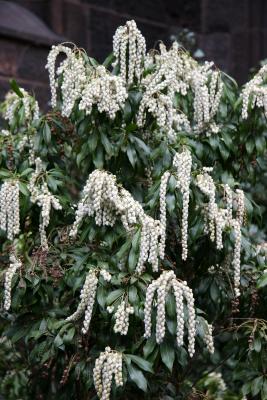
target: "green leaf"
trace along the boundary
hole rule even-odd
[[[70,329],[64,334],[63,338],[63,342],[66,343],[71,343],[72,340],[74,336],[75,332],[75,327],[71,327],[71,329]]]
[[[136,267],[138,255],[134,248],[132,247],[129,253],[128,259],[128,263],[129,269],[130,271],[134,271]]]
[[[102,308],[104,308],[106,303],[106,291],[104,287],[103,286],[99,286],[97,290],[97,300],[99,304]]]
[[[144,154],[148,155],[146,156],[150,155],[151,151],[151,149],[139,138],[135,136],[131,135],[132,140],[135,141],[140,150],[142,150]]]
[[[98,146],[96,151],[93,156],[93,162],[96,168],[100,169],[103,168],[104,160],[103,152],[103,148],[102,146]]]
[[[131,121],[132,115],[132,110],[131,105],[128,99],[125,103],[124,110],[124,118],[127,124],[128,123]]]
[[[47,122],[45,120],[43,131],[43,136],[46,144],[49,145],[51,142],[51,130]]]
[[[251,139],[250,139],[246,141],[245,146],[248,153],[248,154],[252,154],[254,147],[254,141]]]
[[[166,305],[167,313],[170,317],[175,317],[176,313],[176,306],[174,296],[172,293],[168,293],[166,301]]]
[[[245,383],[242,387],[242,391],[243,395],[246,395],[251,392],[251,384],[252,383],[249,382]]]
[[[121,297],[124,292],[124,289],[120,288],[115,290],[110,293],[109,294],[106,299],[106,303],[107,305],[111,305],[114,302],[120,297]]]
[[[137,288],[134,286],[130,286],[129,291],[129,300],[131,304],[135,304],[137,300]]]
[[[104,65],[107,69],[115,60],[115,57],[113,53],[109,54],[106,58],[103,63],[103,67]]]
[[[19,185],[19,189],[22,194],[26,196],[30,196],[28,195],[30,194],[26,184],[21,182],[20,180]]]
[[[262,154],[264,151],[266,146],[265,139],[263,136],[256,136],[255,141],[256,149],[259,154]]]
[[[265,273],[258,279],[257,284],[257,288],[261,288],[266,286],[267,284],[267,273]]]
[[[140,389],[145,392],[147,391],[147,381],[143,373],[139,370],[130,364],[128,365],[127,366],[128,372],[131,379],[137,386]]]
[[[88,135],[87,144],[88,142],[88,147],[90,151],[90,152],[94,152],[97,146],[98,140],[98,136],[96,132],[93,133]]]
[[[127,155],[130,162],[133,168],[134,166],[135,168],[135,166],[137,162],[137,156],[136,151],[134,147],[128,144],[127,149]]]
[[[33,170],[32,168],[27,168],[19,175],[22,177],[26,176],[34,171]]]
[[[102,132],[101,133],[101,141],[104,147],[107,154],[111,156],[113,153],[113,147],[107,136]]]
[[[262,384],[261,394],[261,398],[263,399],[267,399],[267,379],[265,379],[263,385]]]
[[[24,96],[19,87],[17,83],[13,78],[11,81],[10,79],[10,85],[12,89],[18,96],[18,97],[23,98]]]
[[[55,337],[54,343],[55,347],[60,348],[61,348],[63,344],[63,340],[59,334]]]
[[[263,381],[263,376],[260,376],[256,378],[251,382],[251,391],[253,396],[256,396],[260,391],[262,387]]]
[[[259,353],[261,350],[261,342],[260,338],[255,338],[253,342],[253,349],[257,352]]]
[[[134,363],[142,369],[142,370],[153,373],[153,371],[152,364],[146,360],[138,356],[129,354],[126,354],[126,356],[130,358],[133,363]]]
[[[210,287],[210,294],[211,298],[215,304],[217,302],[219,295],[219,291],[217,286],[215,282],[212,282],[212,283]]]
[[[0,177],[6,178],[7,177],[11,177],[12,175],[11,171],[1,170],[0,173]]]
[[[152,353],[156,346],[156,342],[154,338],[149,338],[146,342],[146,343],[143,348],[144,357],[147,358],[148,358],[151,353]]]
[[[121,247],[119,251],[117,252],[116,256],[117,260],[121,261],[125,255],[125,254],[129,249],[131,245],[131,242],[130,241],[126,241]]]
[[[160,350],[161,358],[163,362],[169,370],[171,373],[172,371],[173,365],[175,357],[175,351],[173,346],[166,342],[163,342],[160,346]]]

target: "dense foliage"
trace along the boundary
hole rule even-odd
[[[200,64],[175,43],[169,51],[163,46],[146,54],[144,38],[131,20],[115,32],[114,51],[101,66],[75,46],[60,45],[52,49],[47,64],[52,90],[52,110],[40,116],[37,101],[13,81],[10,92],[1,106],[3,125],[0,137],[0,172],[1,184],[0,201],[1,279],[2,283],[0,321],[0,392],[6,400],[26,399],[97,399],[95,362],[108,346],[116,360],[108,364],[99,379],[108,387],[107,371],[122,362],[122,378],[113,382],[110,399],[267,399],[267,323],[265,319],[267,284],[264,221],[266,201],[266,162],[265,69],[249,87],[248,117],[244,111],[245,98],[235,81],[209,63]],[[159,281],[158,299],[153,303],[151,337],[147,320],[148,292]],[[227,187],[233,197],[243,188],[245,195],[245,215],[240,217],[238,200],[229,205]],[[236,223],[242,223],[241,278],[239,283]],[[214,204],[200,187],[208,175],[216,191]],[[221,247],[206,227],[210,214],[209,227],[215,224],[217,236],[220,222],[223,230]],[[179,294],[189,293],[193,292],[195,305],[182,300],[183,309],[177,307]],[[55,79],[53,70],[56,57],[61,52],[66,53]],[[164,271],[168,271],[173,289],[161,280]],[[145,254],[144,234],[149,235],[150,256]],[[19,188],[19,234],[15,206]],[[163,229],[165,197],[166,201],[166,233]],[[166,237],[165,251],[156,246]],[[196,352],[192,351],[195,324],[196,333]],[[162,314],[155,316],[165,295]],[[186,194],[189,200],[187,232]],[[215,351],[210,335],[213,329]],[[166,197],[162,183],[165,175]],[[180,328],[180,342],[175,336]],[[180,313],[177,327],[176,311]]]

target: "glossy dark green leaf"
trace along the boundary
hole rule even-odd
[[[175,357],[175,351],[174,346],[173,346],[167,342],[163,342],[160,346],[160,352],[162,361],[169,370],[171,372],[172,370]]]

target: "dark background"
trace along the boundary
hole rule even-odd
[[[0,98],[8,90],[10,78],[14,77],[20,85],[37,93],[37,97],[44,106],[49,98],[47,84],[47,73],[44,68],[48,51],[51,44],[63,41],[71,41],[86,49],[89,55],[101,62],[112,49],[112,37],[116,28],[129,19],[135,19],[146,39],[148,48],[153,47],[158,40],[168,41],[172,33],[181,28],[188,28],[197,34],[198,45],[205,53],[205,59],[214,60],[217,65],[242,83],[248,78],[249,69],[267,56],[267,0],[261,0],[76,0],[20,0],[10,1],[0,0]]]

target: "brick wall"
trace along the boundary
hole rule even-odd
[[[56,34],[68,39],[85,48],[90,55],[102,61],[112,48],[112,37],[117,26],[129,19],[135,19],[147,40],[148,47],[152,47],[159,40],[168,41],[171,32],[176,28],[186,27],[197,33],[200,47],[204,50],[207,59],[214,60],[216,64],[241,82],[247,79],[249,69],[267,56],[267,2],[262,0],[128,0],[14,0],[13,2],[25,7],[36,15]],[[31,87],[38,92],[44,105],[48,96],[46,88],[47,82],[47,74],[44,68],[46,55],[48,51],[49,45],[37,45],[32,42],[4,36],[0,34],[0,84],[6,90],[8,79],[12,74],[23,86]]]

